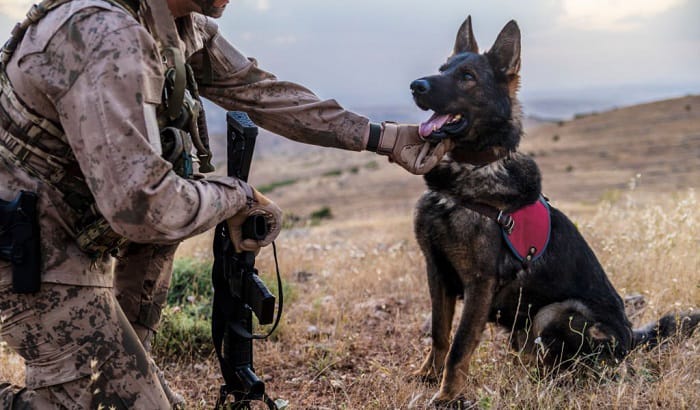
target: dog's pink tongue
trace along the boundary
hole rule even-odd
[[[419,131],[420,136],[424,138],[429,136],[432,132],[441,128],[452,116],[448,114],[444,115],[433,114],[428,120],[420,124]]]

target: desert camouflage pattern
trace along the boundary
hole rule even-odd
[[[73,0],[56,8],[29,29],[5,69],[15,93],[25,107],[64,130],[66,142],[46,137],[42,144],[50,154],[70,159],[69,166],[83,174],[96,206],[115,231],[133,243],[121,251],[117,262],[107,254],[97,257],[81,252],[76,244],[76,215],[60,191],[24,170],[7,150],[0,150],[0,199],[11,200],[21,189],[37,192],[42,256],[42,291],[36,295],[11,294],[11,264],[0,260],[0,313],[2,338],[27,360],[27,388],[15,397],[15,404],[25,402],[32,408],[56,407],[85,408],[102,403],[120,408],[169,408],[162,389],[148,366],[143,344],[157,325],[170,281],[173,254],[179,241],[210,229],[238,212],[245,203],[245,194],[238,180],[220,175],[187,180],[176,175],[162,156],[155,108],[161,103],[164,68],[159,48],[150,32],[148,15],[140,21],[120,6],[100,0]],[[347,111],[332,99],[323,101],[303,86],[279,80],[239,52],[221,36],[215,22],[198,14],[178,20],[182,49],[197,77],[201,95],[229,110],[244,110],[262,127],[300,142],[359,151],[365,147],[368,119]],[[8,386],[2,399],[10,401],[16,388]],[[39,157],[32,157],[35,166],[49,168]],[[0,128],[0,138],[9,137],[6,130]],[[92,381],[96,368],[100,376]],[[70,153],[63,151],[67,141]]]
[[[131,243],[122,252],[116,263],[114,286],[115,294],[126,316],[133,325],[137,334],[149,351],[150,349],[150,338],[157,329],[162,309],[165,304],[172,274],[173,258],[178,245],[156,245]]]
[[[22,390],[8,387],[0,395],[0,403],[7,408],[68,408],[87,408],[148,409],[162,409],[170,407],[151,361],[134,331],[118,305],[110,288],[50,284],[43,284],[41,291],[31,295],[14,294],[7,289],[0,291],[0,316],[2,323],[0,337],[26,360],[26,388]]]

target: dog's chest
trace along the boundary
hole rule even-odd
[[[490,220],[481,215],[462,206],[450,197],[434,191],[428,191],[418,203],[415,225],[416,234],[419,241],[429,242],[432,246],[442,249],[447,253],[472,253],[500,243],[499,232],[496,225]]]

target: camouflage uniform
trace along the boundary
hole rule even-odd
[[[73,0],[55,8],[28,30],[5,70],[18,101],[3,106],[15,120],[32,113],[65,134],[65,139],[44,138],[41,147],[83,175],[97,208],[115,232],[132,241],[121,253],[114,270],[112,257],[88,255],[76,246],[76,213],[59,190],[25,170],[17,156],[6,128],[0,131],[0,199],[11,200],[21,190],[37,192],[42,256],[42,288],[38,294],[24,295],[11,293],[11,266],[0,260],[0,312],[2,339],[26,359],[26,389],[6,386],[0,399],[8,408],[14,397],[14,406],[84,408],[102,404],[119,408],[169,408],[143,343],[156,328],[169,284],[174,251],[179,241],[205,231],[237,213],[246,201],[240,182],[230,177],[181,178],[172,171],[172,164],[162,158],[155,106],[161,103],[164,70],[160,50],[151,33],[148,15],[137,18],[121,6],[101,0]],[[262,127],[301,142],[359,151],[365,148],[369,120],[345,110],[333,100],[322,101],[305,87],[281,81],[258,67],[256,61],[245,57],[222,37],[212,20],[196,14],[178,20],[181,47],[198,80],[200,94],[229,110],[244,110]],[[36,168],[50,169],[51,165],[41,157],[29,155],[26,160]]]

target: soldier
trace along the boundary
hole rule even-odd
[[[240,249],[255,250],[270,243],[279,234],[281,211],[276,205],[243,182],[229,177],[201,175],[211,169],[200,94],[228,110],[244,110],[259,126],[301,142],[356,151],[371,150],[388,157],[414,174],[426,173],[444,154],[450,143],[430,144],[420,139],[416,126],[390,123],[375,124],[329,100],[324,101],[300,85],[278,80],[225,41],[211,17],[219,17],[229,0],[43,0],[16,29],[0,55],[0,200],[11,201],[22,191],[36,193],[39,233],[30,239],[37,243],[40,254],[40,288],[21,288],[12,268],[20,259],[0,260],[0,337],[26,360],[26,388],[0,384],[0,403],[6,408],[130,408],[155,409],[182,406],[182,398],[170,391],[148,353],[169,285],[173,256],[178,243],[225,220],[238,221],[253,213],[264,214],[273,229],[263,241],[241,241],[239,229],[232,225],[232,240]],[[0,243],[19,242],[1,226]]]

